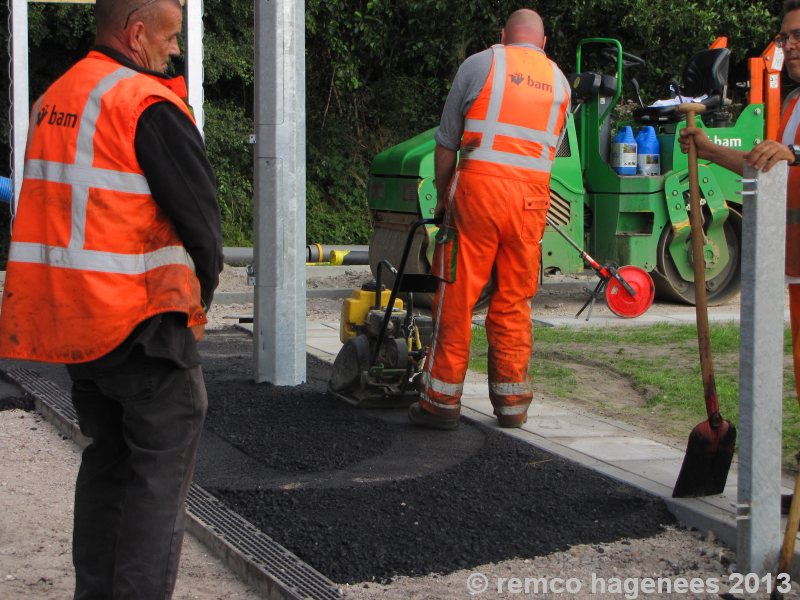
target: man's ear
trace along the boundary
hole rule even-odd
[[[141,49],[141,40],[144,33],[145,27],[143,23],[139,21],[140,22],[134,22],[128,29],[126,37],[126,43],[131,50],[137,51]]]
[[[505,44],[506,35],[505,30],[503,27],[501,30],[500,44]]]
[[[543,39],[541,48],[544,49],[546,45],[547,40],[547,36],[544,36]]]

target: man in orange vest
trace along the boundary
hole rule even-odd
[[[172,597],[184,529],[184,504],[193,473],[195,455],[208,403],[197,348],[222,265],[220,218],[213,172],[188,105],[184,80],[164,75],[171,57],[178,55],[183,12],[180,0],[97,0],[95,11],[97,31],[95,48],[49,87],[33,107],[18,208],[15,216],[0,318],[0,356],[65,364],[73,383],[72,397],[82,432],[93,441],[85,450],[76,482],[73,545],[77,600],[100,598],[153,600]]]
[[[793,364],[798,393],[800,397],[800,167],[800,131],[800,88],[796,88],[787,98],[783,108],[781,122],[778,134],[779,141],[765,140],[748,152],[714,144],[702,128],[686,128],[681,130],[679,141],[683,151],[688,153],[690,137],[694,139],[699,158],[711,161],[741,175],[745,162],[752,167],[766,172],[779,161],[786,161],[790,164],[787,194],[785,274],[787,278],[790,301],[790,314],[793,348]],[[788,75],[794,82],[800,82],[800,0],[788,0],[784,3],[781,30],[774,43],[784,51],[784,64]]]
[[[468,58],[459,69],[446,102],[436,136],[435,173],[438,199],[435,213],[443,218],[431,270],[442,279],[434,304],[434,334],[422,376],[420,401],[409,408],[409,420],[418,425],[449,430],[458,426],[463,383],[468,364],[473,306],[494,271],[496,289],[490,301],[486,325],[489,348],[489,395],[501,427],[519,427],[525,422],[532,395],[527,369],[532,349],[531,301],[536,291],[542,239],[550,197],[550,171],[560,142],[570,105],[570,88],[561,70],[544,54],[545,37],[542,19],[532,10],[520,9],[508,18],[499,44]]]

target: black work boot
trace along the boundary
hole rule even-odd
[[[520,428],[526,423],[527,419],[527,414],[521,416],[501,415],[497,415],[498,424],[503,428]]]
[[[409,407],[408,414],[409,420],[414,424],[419,426],[443,430],[452,430],[457,428],[459,424],[459,418],[449,418],[440,416],[429,412],[425,410],[420,406],[419,402],[415,402]]]

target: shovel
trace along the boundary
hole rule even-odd
[[[795,479],[795,484],[788,515],[782,544],[779,556],[778,568],[776,574],[778,577],[782,574],[790,574],[792,570],[792,565],[794,554],[795,543],[798,529],[800,525],[800,471],[799,469]],[[785,596],[776,590],[780,582],[776,577],[775,586],[770,595],[770,600],[780,600]],[[800,452],[796,456],[797,465],[800,469]]]
[[[708,419],[697,425],[690,433],[685,457],[673,491],[672,497],[697,497],[723,493],[733,456],[736,439],[736,428],[720,415],[712,360],[708,319],[705,277],[704,238],[698,172],[697,153],[694,140],[690,138],[688,161],[690,208],[689,215],[690,219],[698,341],[705,402]],[[696,103],[683,103],[677,109],[686,114],[687,127],[695,127],[695,115],[704,111],[706,106]]]

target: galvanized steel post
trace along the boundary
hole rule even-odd
[[[186,57],[185,66],[188,92],[188,100],[193,112],[197,126],[202,135],[204,128],[204,110],[203,69],[204,62],[203,39],[203,0],[189,0],[185,5],[186,19]]]
[[[30,113],[28,69],[28,0],[11,0],[10,24],[11,77],[11,85],[12,117],[11,154],[12,180],[14,195],[12,199],[12,212],[16,212],[24,169],[24,158]]]
[[[297,385],[306,380],[305,326],[306,314],[305,234],[306,218],[305,115],[304,0],[256,0],[255,9],[256,36],[255,45],[255,125],[254,196],[256,231],[254,253],[255,280],[254,339],[255,381],[281,385]]]
[[[781,161],[766,174],[745,166],[743,185],[743,217],[741,309],[739,449],[737,538],[737,570],[742,573],[768,574],[776,565],[781,542],[780,521],[781,445],[782,410],[784,305],[785,288],[784,271],[785,220],[787,164]]]

